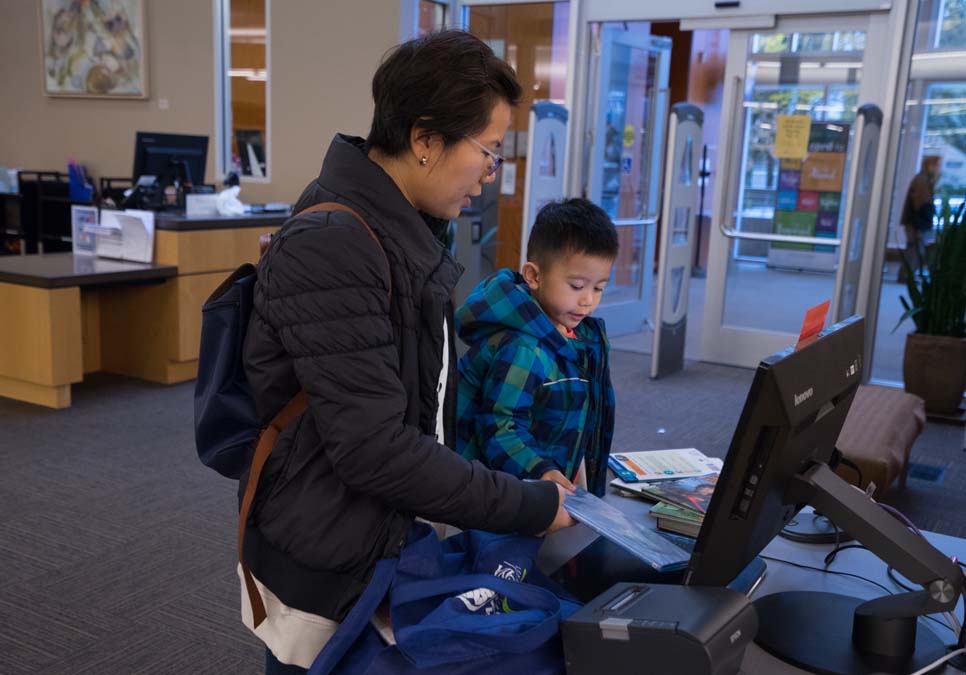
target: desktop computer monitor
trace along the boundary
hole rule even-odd
[[[685,576],[686,583],[698,585],[726,585],[788,524],[805,504],[790,502],[787,496],[789,481],[816,463],[828,464],[832,460],[836,442],[861,379],[864,338],[864,321],[859,317],[854,317],[821,334],[814,342],[797,350],[792,347],[763,359],[757,368]]]
[[[157,133],[151,132],[137,132],[132,179],[136,182],[143,175],[155,175],[162,186],[172,185],[176,179],[199,186],[204,183],[208,143],[208,136]]]
[[[946,653],[942,641],[928,629],[917,630],[918,616],[952,610],[962,590],[963,576],[958,566],[876,504],[869,496],[837,477],[828,465],[836,457],[835,445],[861,378],[865,321],[856,315],[826,330],[807,345],[782,351],[760,362],[684,577],[684,584],[724,586],[731,582],[807,503],[811,505],[924,590],[881,597],[867,602],[839,594],[812,592],[779,593],[756,599],[760,627],[757,642],[769,652],[806,670],[827,673],[912,672]]]

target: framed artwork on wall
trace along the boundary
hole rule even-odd
[[[49,96],[147,98],[147,78],[145,36],[145,9],[144,0],[38,0],[40,16],[41,57],[44,93]]]

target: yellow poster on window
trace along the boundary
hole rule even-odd
[[[811,123],[810,115],[779,115],[773,153],[774,158],[797,159],[803,159],[807,154]]]

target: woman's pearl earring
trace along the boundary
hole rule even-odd
[[[422,156],[419,160],[419,164],[422,166],[426,166],[428,163],[428,159],[426,156]]]

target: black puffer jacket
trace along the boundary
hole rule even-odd
[[[340,201],[360,213],[378,236],[385,254],[358,221],[345,212],[322,212],[289,219],[259,263],[254,311],[246,339],[245,366],[260,416],[266,422],[302,387],[310,396],[309,412],[284,430],[264,470],[246,532],[245,557],[253,574],[288,606],[341,621],[367,583],[377,559],[397,555],[414,515],[466,528],[537,533],[549,527],[557,508],[556,486],[548,482],[524,482],[464,459],[435,439],[444,316],[451,314],[450,295],[461,270],[433,233],[438,224],[424,219],[409,203],[386,173],[368,158],[363,140],[339,135],[332,142],[319,177],[308,185],[296,206],[296,212],[321,201]],[[455,376],[455,358],[450,355],[450,383]]]

